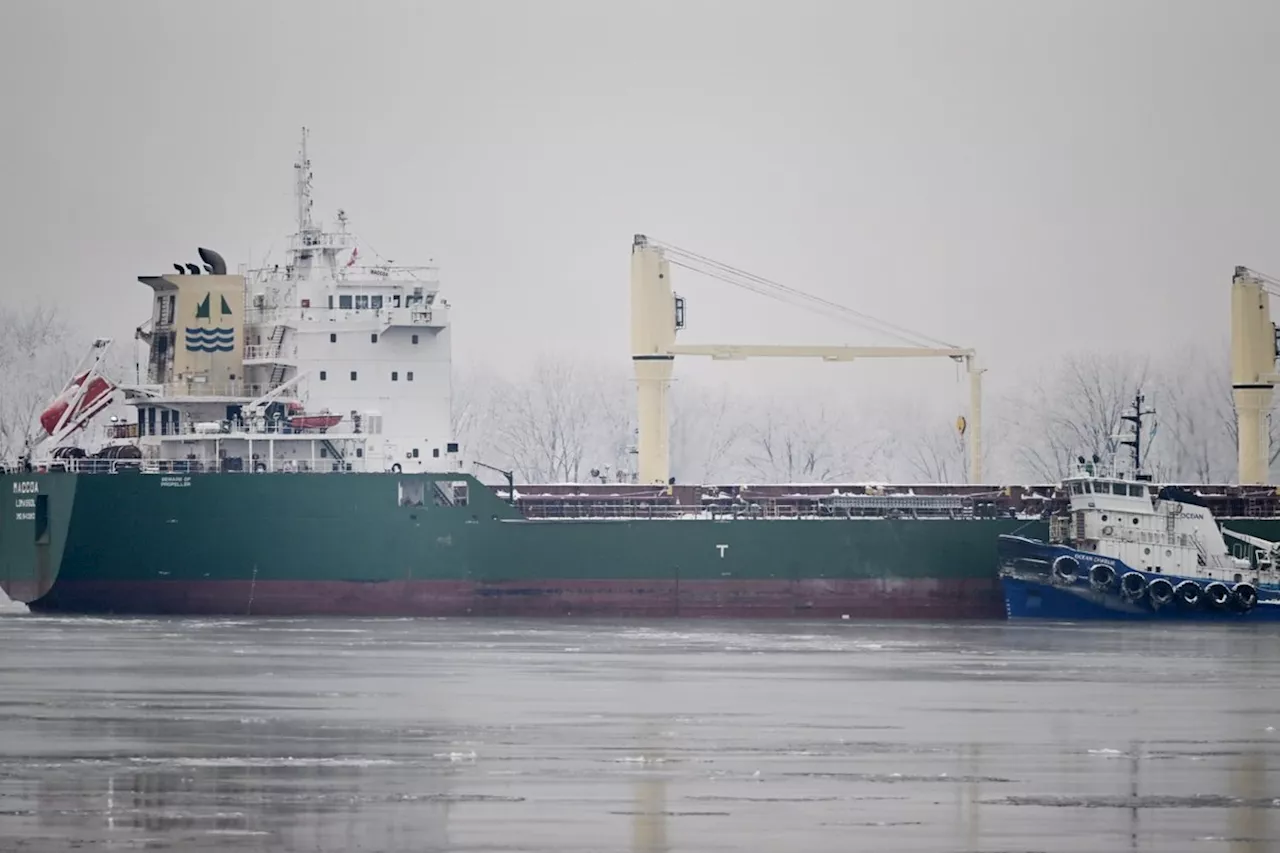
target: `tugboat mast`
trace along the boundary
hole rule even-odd
[[[1156,414],[1154,409],[1143,410],[1144,395],[1139,390],[1136,394],[1133,404],[1133,410],[1131,414],[1121,414],[1121,420],[1129,422],[1134,425],[1132,436],[1121,438],[1119,444],[1131,447],[1135,480],[1146,481],[1151,481],[1151,476],[1142,472],[1142,423],[1145,416]]]

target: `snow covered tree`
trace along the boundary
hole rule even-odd
[[[0,459],[14,459],[30,444],[44,434],[37,416],[69,379],[74,366],[71,344],[71,331],[58,309],[44,303],[27,307],[0,309]]]

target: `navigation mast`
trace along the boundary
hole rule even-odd
[[[1144,395],[1139,389],[1135,396],[1132,413],[1121,414],[1121,420],[1132,423],[1134,427],[1131,435],[1120,438],[1119,445],[1130,447],[1133,459],[1133,472],[1136,480],[1151,481],[1151,475],[1142,473],[1142,425],[1145,415],[1155,415],[1154,408],[1143,410]]]

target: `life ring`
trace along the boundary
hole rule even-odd
[[[266,471],[267,467],[265,463],[261,461],[256,461],[253,466],[253,470],[260,473]]]
[[[1102,528],[1103,535],[1109,536],[1114,533],[1114,527],[1111,525],[1107,525]]]
[[[390,469],[392,473],[399,473],[402,471],[402,467],[400,463],[397,462],[392,464],[391,469]]]

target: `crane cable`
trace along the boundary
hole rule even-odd
[[[1276,296],[1280,296],[1280,279],[1265,273],[1245,267],[1246,271],[1263,283],[1264,289],[1271,295]]]
[[[668,256],[669,263],[767,297],[829,316],[834,311],[845,320],[866,329],[879,332],[912,345],[958,349],[957,345],[904,328],[835,302],[740,269],[697,253],[663,242],[650,239],[650,244],[663,250]]]

